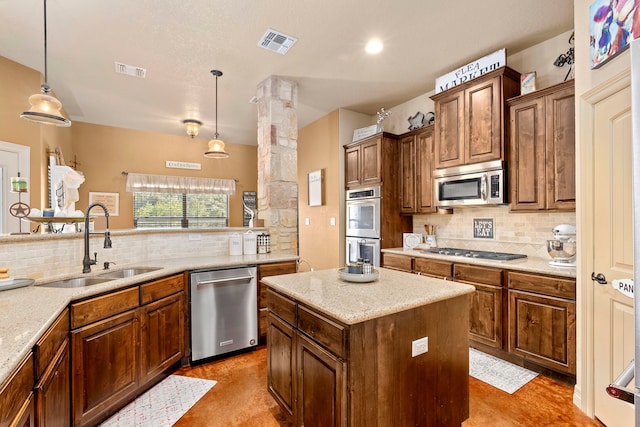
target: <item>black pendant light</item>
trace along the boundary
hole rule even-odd
[[[217,95],[218,91],[217,86],[218,78],[224,74],[218,70],[211,70],[212,75],[214,75],[216,80],[216,89],[215,100],[216,104],[215,117],[215,131],[214,138],[208,142],[208,150],[204,154],[205,157],[214,158],[226,158],[230,156],[225,150],[225,143],[219,139],[219,135],[217,129],[218,96]]]
[[[54,125],[61,127],[67,127],[71,126],[71,121],[63,116],[61,113],[62,104],[59,100],[50,94],[51,90],[48,84],[47,53],[47,25],[46,0],[43,0],[44,8],[44,82],[41,86],[41,93],[35,94],[29,97],[30,109],[20,114],[20,117],[36,123]]]

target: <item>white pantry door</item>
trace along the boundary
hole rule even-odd
[[[594,192],[593,213],[594,271],[606,276],[607,284],[600,284],[593,280],[594,304],[594,376],[595,398],[594,404],[595,416],[609,427],[634,427],[634,408],[632,404],[610,397],[605,390],[634,358],[634,320],[633,299],[623,295],[610,286],[614,279],[633,279],[633,248],[631,128],[631,91],[628,85],[593,105]]]

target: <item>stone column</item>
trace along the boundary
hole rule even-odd
[[[258,126],[257,131],[258,153],[258,177],[257,198],[258,218],[263,219],[271,237],[271,253],[298,253],[298,228],[297,145],[298,128],[297,123],[297,108],[298,88],[297,83],[286,80],[276,76],[270,76],[259,84],[257,88]]]

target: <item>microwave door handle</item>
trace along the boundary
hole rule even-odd
[[[481,182],[481,196],[482,200],[486,200],[487,198],[487,189],[488,173],[487,175],[486,173],[482,175]]]

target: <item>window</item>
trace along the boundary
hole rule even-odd
[[[139,228],[211,228],[228,226],[228,196],[224,194],[199,194],[156,192],[134,192],[134,227]]]
[[[211,228],[228,226],[228,196],[235,194],[235,180],[230,180],[192,177],[153,175],[127,173],[127,179],[126,190],[133,193],[134,203],[134,227],[139,228]]]

